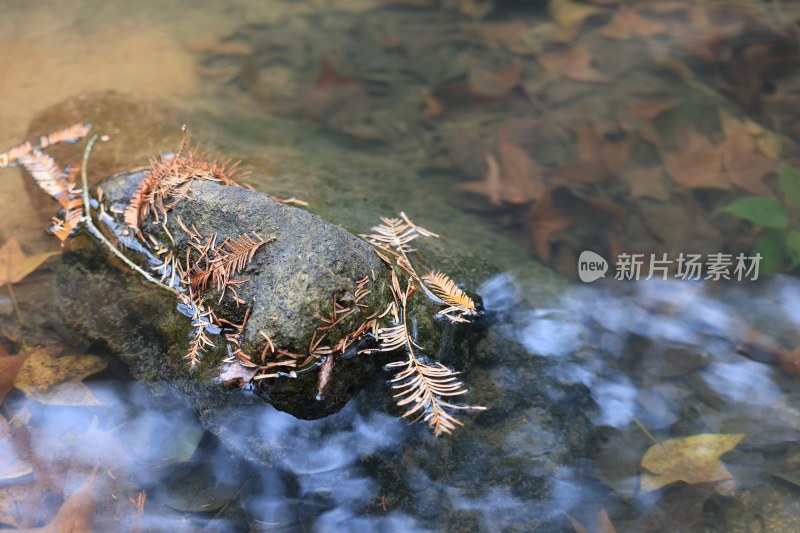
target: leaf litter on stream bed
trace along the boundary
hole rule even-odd
[[[773,97],[758,88],[783,79],[780,65],[800,58],[800,43],[785,41],[780,9],[774,12],[755,2],[733,11],[711,2],[702,3],[645,1],[630,5],[612,1],[549,0],[548,13],[516,11],[498,2],[487,2],[497,20],[453,24],[453,12],[425,2],[413,18],[389,4],[332,22],[320,14],[302,17],[306,30],[289,32],[278,25],[243,29],[222,42],[242,49],[240,54],[222,54],[207,47],[197,50],[199,64],[227,64],[256,80],[245,89],[276,114],[306,116],[337,133],[373,143],[374,150],[412,158],[417,165],[451,173],[463,195],[453,201],[484,213],[497,212],[512,233],[538,256],[570,276],[579,251],[647,253],[680,250],[714,253],[727,248],[734,252],[752,251],[764,228],[740,223],[721,208],[746,195],[781,197],[772,180],[782,163],[800,163],[800,151],[788,131],[800,128],[790,113],[771,114]],[[560,206],[559,223],[543,231],[543,204],[565,191],[582,201]],[[702,229],[692,238],[659,230],[664,209]],[[283,92],[265,82],[274,69],[288,75],[293,87],[305,87],[305,105],[296,105],[296,91]],[[521,122],[529,124],[521,138],[508,137],[508,129]],[[291,49],[299,37],[308,46],[292,56],[276,50]],[[793,80],[786,80],[779,91],[782,99],[791,93]],[[764,34],[755,44],[750,36]]]

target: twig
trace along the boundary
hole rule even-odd
[[[650,439],[654,444],[658,445],[659,442],[652,434],[638,419],[634,418],[633,421],[646,437]]]
[[[99,137],[96,133],[88,141],[84,151],[81,169],[82,188],[82,192],[84,208],[84,218],[85,224],[90,233],[102,242],[108,249],[128,266],[132,269],[140,274],[148,281],[179,296],[181,295],[180,291],[159,281],[129,259],[109,241],[101,231],[94,225],[91,213],[88,181],[87,174],[88,159],[95,143]]]

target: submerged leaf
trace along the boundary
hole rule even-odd
[[[0,482],[16,479],[33,473],[33,468],[24,458],[19,455],[16,449],[12,435],[12,430],[10,425],[4,418],[0,417]]]
[[[552,17],[558,25],[564,29],[573,30],[589,17],[604,12],[601,8],[567,0],[550,0],[549,5],[549,10]]]
[[[16,377],[23,364],[31,352],[25,352],[15,356],[0,356],[0,404],[2,404],[7,393],[13,388]]]
[[[625,6],[621,6],[616,9],[611,22],[600,31],[600,34],[611,39],[626,40],[635,36],[648,37],[664,32],[667,29],[665,25],[648,19],[642,16],[633,8]]]
[[[20,527],[27,518],[25,511],[27,507],[26,505],[41,489],[33,482],[22,484],[16,484],[5,486],[0,486],[0,524],[8,525],[16,527]]]
[[[762,195],[771,195],[771,191],[763,182],[766,175],[773,172],[777,172],[780,166],[779,161],[763,154],[756,150],[755,143],[751,136],[746,133],[739,133],[728,138],[723,145],[723,162],[733,184],[740,188],[753,194]]]
[[[27,359],[17,375],[15,382],[15,386],[24,392],[26,396],[45,404],[56,405],[99,405],[99,401],[81,381],[86,377],[104,370],[107,366],[107,362],[96,355],[71,355],[59,357],[53,357],[51,349],[41,348],[35,348],[30,351]]]
[[[18,531],[29,533],[84,533],[93,531],[93,525],[95,510],[95,493],[94,484],[97,468],[95,468],[77,491],[67,498],[52,521],[45,527]]]
[[[58,252],[49,252],[27,256],[23,252],[19,243],[16,238],[10,237],[0,249],[0,286],[10,283],[17,283],[23,279],[36,269],[49,258],[60,253]]]
[[[586,82],[605,83],[608,81],[601,73],[591,66],[592,62],[592,57],[585,48],[575,46],[567,49],[546,53],[540,54],[538,58],[543,67],[550,73],[556,76],[578,81]]]
[[[477,96],[488,98],[503,98],[520,83],[521,65],[519,60],[514,60],[505,68],[496,72],[481,70],[470,70],[468,78],[468,82],[471,93]]]
[[[681,481],[692,484],[732,480],[732,475],[720,460],[721,455],[737,446],[745,434],[701,434],[688,437],[672,439],[653,446],[647,451],[642,459],[641,466],[648,471],[643,473],[640,480],[642,492],[654,491],[676,482]]]
[[[721,150],[716,147],[704,136],[689,128],[684,128],[677,133],[679,148],[678,152],[662,154],[664,165],[671,178],[677,183],[688,188],[715,189],[730,189],[730,179],[723,171],[723,160]]]

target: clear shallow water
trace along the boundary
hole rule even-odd
[[[31,450],[41,460],[36,480],[51,471],[53,489],[74,490],[94,465],[99,464],[97,530],[116,530],[119,523],[156,531],[431,530],[530,530],[543,520],[557,529],[571,530],[565,512],[591,528],[603,508],[618,530],[796,531],[798,389],[786,352],[796,349],[800,287],[794,277],[782,276],[735,284],[641,281],[570,286],[558,300],[538,307],[537,287],[521,281],[530,267],[521,260],[513,273],[486,276],[475,289],[484,297],[490,334],[523,349],[491,352],[464,376],[465,382],[490,411],[472,418],[452,437],[434,441],[425,427],[410,427],[396,417],[383,383],[375,383],[337,415],[315,422],[300,421],[260,404],[238,415],[241,440],[255,431],[283,452],[272,468],[256,467],[235,457],[182,408],[167,409],[144,387],[131,381],[109,353],[112,369],[87,381],[103,406],[75,408],[44,406],[13,392],[2,407],[7,418],[18,417],[33,429],[27,447],[3,435],[0,450]],[[217,79],[200,79],[185,43],[195,41],[197,26],[220,39],[256,18],[263,23],[331,7],[356,16],[368,5],[351,2],[296,5],[274,2],[269,9],[243,2],[223,11],[154,6],[135,11],[113,3],[98,12],[92,3],[80,4],[61,18],[18,5],[17,25],[5,27],[3,50],[9,66],[2,108],[4,148],[20,141],[32,114],[73,94],[111,88],[188,109],[187,114],[255,109],[251,95],[240,95],[241,101],[219,98]],[[714,483],[679,484],[655,493],[641,493],[642,458],[655,443],[704,433],[745,435],[739,445],[723,457],[737,487],[723,496],[716,493]],[[558,471],[542,472],[535,454],[559,444],[559,435],[534,402],[540,395],[557,402],[577,390],[584,390],[585,413],[598,433],[586,453]],[[4,171],[2,199],[9,215],[2,223],[3,239],[16,235],[28,251],[54,247],[32,220],[39,211],[19,176]],[[60,504],[59,498],[48,497],[37,507],[17,506],[6,515],[34,526],[48,521]],[[18,58],[33,50],[48,60],[36,65],[71,83],[43,85]],[[36,273],[20,292],[22,306],[36,306],[36,285],[49,283],[48,272]],[[113,68],[115,55],[130,52],[141,75],[127,77]],[[390,150],[324,137],[325,145],[380,154]],[[551,375],[553,387],[539,391],[526,378],[533,370]],[[148,496],[141,519],[127,500],[143,490]],[[9,298],[0,297],[4,321],[15,321]],[[537,485],[543,477],[552,481],[552,490],[543,502]],[[445,199],[456,180],[438,176]],[[319,132],[302,124],[290,134],[314,136]],[[474,221],[506,238],[495,223]],[[224,134],[209,132],[208,136],[225,145]],[[298,36],[308,30],[301,19],[296,19]],[[277,143],[293,143],[270,129]],[[105,43],[112,51],[95,56]],[[141,83],[154,77],[163,83]]]

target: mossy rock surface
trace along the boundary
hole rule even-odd
[[[428,267],[447,272],[470,293],[477,292],[480,283],[496,273],[515,269],[517,282],[537,289],[519,291],[531,304],[548,305],[562,292],[565,281],[531,260],[511,243],[443,201],[436,185],[398,161],[335,148],[329,140],[311,137],[292,146],[278,140],[298,126],[282,122],[254,126],[248,141],[220,121],[204,120],[209,127],[193,139],[210,148],[224,148],[226,155],[244,159],[244,166],[254,174],[248,182],[258,190],[302,198],[312,203],[305,211],[276,204],[266,194],[207,183],[193,183],[188,202],[176,205],[167,222],[179,252],[187,245],[177,222],[194,223],[200,233],[238,234],[254,230],[273,241],[264,246],[241,276],[251,279],[237,290],[243,300],[257,299],[245,339],[255,343],[264,327],[288,346],[305,347],[333,290],[352,291],[352,281],[375,270],[374,307],[388,302],[387,269],[357,233],[368,233],[380,218],[405,210],[418,224],[443,236],[439,239],[414,240],[415,255]],[[392,398],[382,366],[403,354],[381,354],[343,359],[334,366],[333,385],[322,402],[316,400],[316,369],[292,379],[280,379],[261,394],[277,407],[309,420],[348,407],[317,422],[288,421],[251,392],[220,384],[215,364],[228,354],[223,350],[206,354],[207,365],[191,372],[182,358],[186,351],[189,320],[175,310],[175,296],[140,281],[83,234],[69,244],[64,263],[59,269],[55,297],[65,324],[89,339],[106,344],[126,361],[136,378],[147,382],[155,393],[174,387],[198,414],[200,421],[237,455],[253,461],[280,466],[303,449],[312,456],[319,440],[329,433],[356,427],[363,420],[403,414]],[[474,324],[453,325],[434,317],[435,308],[416,296],[409,310],[425,355],[459,371],[470,393],[466,402],[490,407],[487,412],[459,416],[466,426],[428,446],[428,427],[414,427],[415,436],[402,432],[416,444],[397,448],[401,459],[375,455],[365,459],[387,475],[417,487],[409,472],[422,471],[433,480],[445,477],[467,488],[470,476],[483,467],[486,483],[507,483],[534,500],[546,500],[553,477],[591,448],[593,431],[586,414],[592,403],[581,385],[560,383],[551,367],[562,363],[531,358],[490,316]],[[105,207],[126,202],[142,176],[131,173],[117,176],[103,184]],[[90,115],[95,106],[69,106],[70,114],[62,123],[83,119],[99,124],[109,119]],[[500,443],[515,425],[529,434],[512,443],[517,453],[507,458]],[[160,133],[163,125],[143,114],[135,127]],[[396,495],[413,503],[420,490],[439,490],[433,481],[429,486]],[[288,318],[279,330],[271,319],[276,309]],[[312,298],[307,284],[314,279],[322,289]],[[234,321],[241,317],[234,306],[224,308]],[[264,422],[277,417],[284,426],[264,427]],[[178,134],[162,151],[173,149],[179,142]],[[388,178],[384,187],[373,186],[379,176]],[[380,443],[382,435],[358,437]],[[264,294],[281,295],[271,302]],[[99,143],[98,154],[108,147]],[[274,288],[280,278],[286,285]]]

